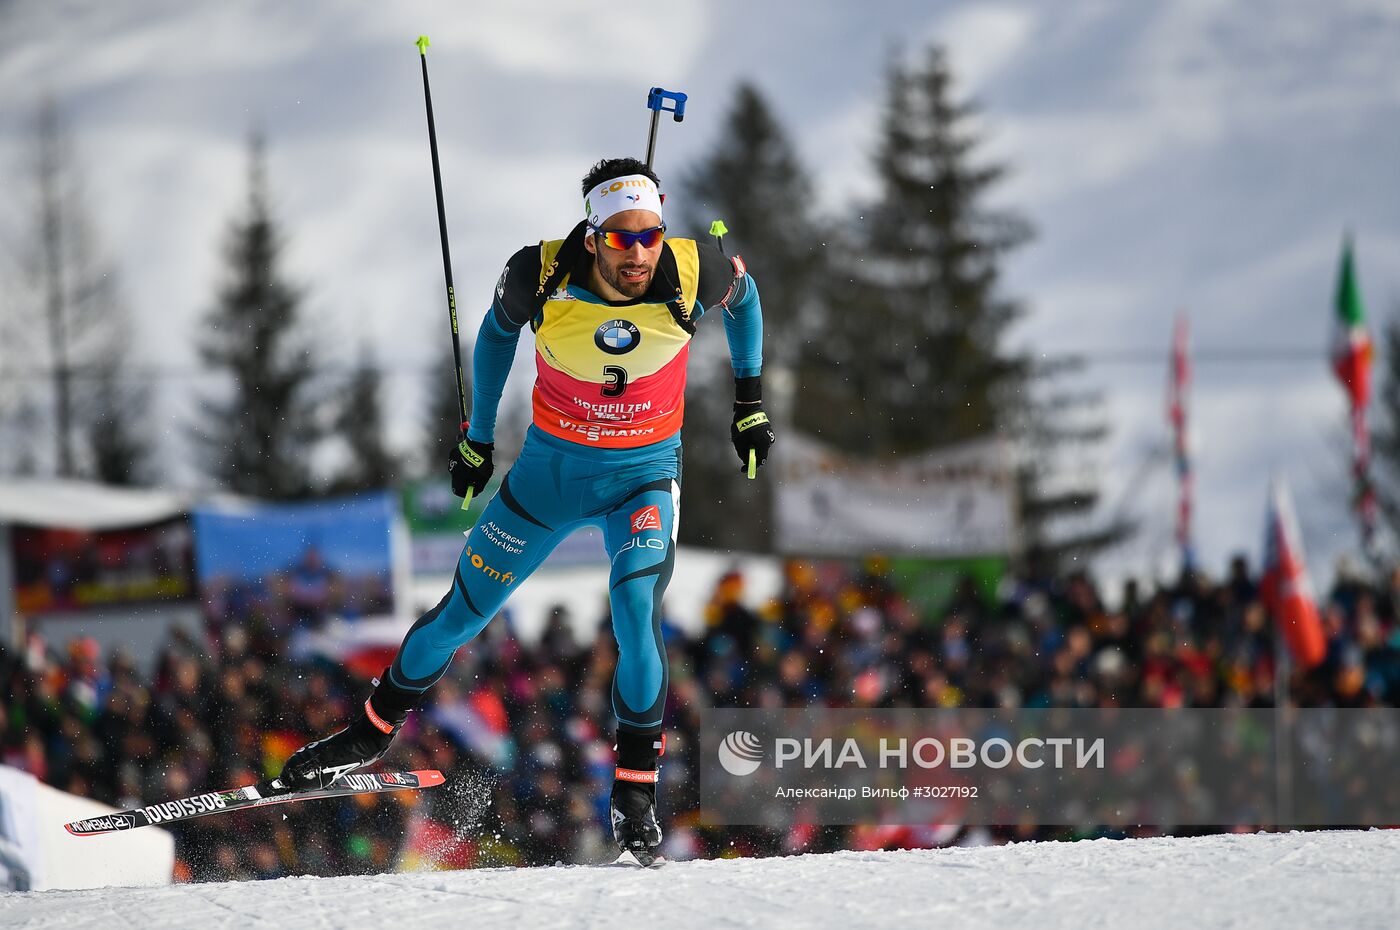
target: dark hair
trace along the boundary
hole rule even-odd
[[[581,192],[585,197],[602,181],[623,176],[639,174],[649,178],[660,187],[659,179],[653,170],[640,160],[629,157],[599,160],[583,178]]]

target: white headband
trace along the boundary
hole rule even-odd
[[[662,200],[656,184],[648,177],[638,174],[624,176],[604,181],[589,192],[585,199],[585,214],[590,225],[598,229],[612,216],[623,211],[637,209],[648,210],[662,217]]]

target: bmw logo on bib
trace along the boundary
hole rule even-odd
[[[603,352],[613,355],[620,355],[631,351],[639,344],[641,337],[639,329],[630,320],[614,319],[601,324],[595,332],[595,343]]]

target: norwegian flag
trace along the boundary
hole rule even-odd
[[[1189,454],[1188,427],[1190,371],[1187,318],[1183,315],[1178,317],[1175,329],[1171,354],[1167,412],[1173,435],[1174,458],[1179,490],[1176,526],[1176,538],[1182,557],[1183,570],[1194,566],[1191,526],[1194,493],[1192,465]]]
[[[1312,588],[1307,575],[1302,547],[1291,498],[1286,485],[1280,478],[1271,482],[1266,518],[1264,574],[1260,584],[1263,601],[1279,627],[1297,664],[1306,671],[1323,661],[1326,653],[1326,643]]]

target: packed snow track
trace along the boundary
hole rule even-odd
[[[852,852],[767,859],[676,862],[655,870],[585,866],[383,875],[379,876],[0,894],[0,926],[10,930],[54,930],[84,927],[196,928],[320,928],[506,926],[513,928],[617,927],[628,919],[667,930],[695,927],[890,927],[1174,928],[1389,927],[1400,925],[1400,831],[1333,832],[1029,844],[988,848],[893,852]]]

